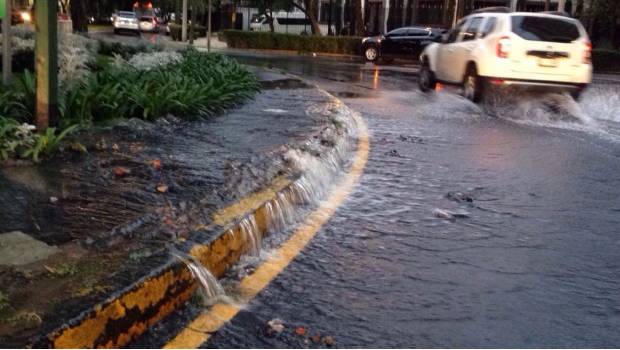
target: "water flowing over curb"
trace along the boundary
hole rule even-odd
[[[324,114],[331,124],[324,128],[319,136],[293,147],[286,152],[285,159],[292,170],[288,176],[276,178],[270,187],[251,195],[249,199],[221,210],[213,218],[214,225],[208,229],[218,232],[213,238],[204,242],[185,242],[180,248],[211,273],[218,279],[245,254],[259,255],[264,237],[285,231],[301,219],[305,208],[315,206],[326,196],[349,162],[350,154],[356,147],[358,120],[352,111],[338,100],[330,96],[330,103],[308,110],[307,114]],[[143,333],[151,326],[161,320],[186,302],[200,285],[195,279],[196,271],[191,271],[187,263],[171,255],[170,261],[104,302],[81,314],[67,324],[34,343],[37,347],[75,348],[92,347],[122,347]]]

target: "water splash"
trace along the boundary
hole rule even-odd
[[[187,266],[195,280],[199,283],[201,292],[204,298],[205,305],[211,305],[220,302],[230,303],[231,301],[227,296],[225,290],[212,273],[196,259],[190,255],[182,253],[178,251],[173,251],[172,255],[181,261]]]
[[[262,246],[262,235],[258,228],[255,216],[254,215],[250,215],[240,221],[239,226],[239,232],[242,236],[245,241],[249,243],[249,248],[248,252],[254,256],[259,256]]]
[[[620,142],[620,89],[593,87],[586,91],[579,103],[567,94],[538,94],[523,92],[514,92],[494,93],[483,105],[484,112],[492,116],[512,121],[520,124],[578,131],[596,135],[608,140]]]

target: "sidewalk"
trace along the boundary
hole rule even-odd
[[[248,237],[223,234],[241,230],[244,217],[255,210],[264,213],[255,225],[257,230],[267,230],[266,204],[290,185],[299,174],[288,159],[288,152],[299,147],[328,150],[333,143],[323,140],[325,129],[337,127],[330,120],[330,97],[294,78],[271,71],[256,70],[265,90],[252,101],[220,117],[184,123],[171,116],[152,124],[136,120],[128,120],[83,141],[89,152],[83,156],[64,154],[41,165],[6,167],[0,169],[0,206],[11,209],[0,212],[0,340],[2,346],[75,347],[122,346],[187,300],[196,288],[196,283],[181,263],[170,255],[170,249],[195,256],[218,277],[248,248]]]

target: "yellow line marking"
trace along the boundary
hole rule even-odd
[[[348,172],[334,190],[326,201],[322,202],[321,206],[314,211],[283,245],[276,250],[274,254],[261,265],[251,274],[242,279],[238,287],[240,303],[247,304],[279,274],[284,270],[316,234],[319,230],[333,215],[337,209],[346,199],[361,176],[368,159],[370,143],[366,124],[361,117],[353,115],[358,125],[358,145],[353,162]],[[203,312],[175,337],[164,346],[165,349],[183,348],[181,349],[196,348],[207,341],[212,333],[216,331],[233,318],[240,310],[240,306],[223,304],[216,304],[207,311]]]

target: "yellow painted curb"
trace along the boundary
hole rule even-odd
[[[367,127],[361,117],[355,117],[359,129],[357,150],[352,164],[347,174],[335,187],[329,198],[322,203],[304,222],[282,246],[250,275],[243,278],[238,287],[241,304],[247,304],[279,274],[283,271],[304,248],[347,198],[362,174],[368,158],[370,143]],[[241,310],[237,305],[220,304],[215,305],[195,319],[174,338],[165,345],[165,349],[184,348],[196,348],[208,340],[211,333],[215,332],[234,317]]]

